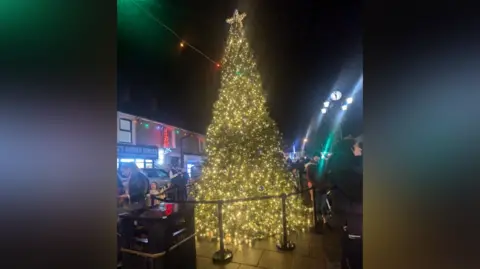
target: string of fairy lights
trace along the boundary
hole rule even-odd
[[[138,7],[138,9],[142,11],[146,16],[150,18],[154,21],[159,25],[168,31],[176,37],[179,41],[179,46],[182,48],[189,47],[207,60],[214,64],[217,68],[220,68],[220,63],[214,60],[205,53],[190,43],[186,41],[176,32],[170,27],[168,26],[149,11],[141,5],[134,0],[130,0],[134,5]]]
[[[189,136],[195,137],[201,141],[204,141],[204,137],[202,135],[192,132],[184,130],[180,128],[175,127],[164,124],[151,121],[140,118],[136,118],[133,122],[146,129],[152,129],[162,133],[163,135],[163,144],[166,148],[170,147],[171,143],[169,136],[169,132],[175,132],[176,135]]]
[[[221,85],[218,98],[214,105],[212,123],[208,126],[206,154],[208,161],[202,169],[202,179],[195,186],[195,199],[205,201],[226,200],[273,195],[293,192],[295,188],[291,175],[284,168],[284,159],[279,156],[281,136],[273,120],[269,117],[260,77],[252,51],[245,36],[242,22],[246,15],[236,10],[232,17],[226,20],[230,27],[222,62]],[[260,201],[248,201],[225,204],[222,208],[222,221],[225,243],[238,245],[246,243],[250,244],[255,240],[281,234],[282,230],[281,208],[280,199],[269,199]],[[221,237],[218,228],[217,207],[213,204],[198,204],[195,210],[195,228],[198,237],[209,239]],[[301,231],[310,225],[309,210],[298,197],[292,197],[286,201],[287,230],[292,231]]]

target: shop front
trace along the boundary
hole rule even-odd
[[[122,163],[126,163],[133,162],[136,164],[138,168],[143,169],[154,168],[157,160],[159,156],[159,150],[157,146],[143,146],[137,145],[117,144],[117,170]]]
[[[189,176],[189,178],[196,178],[200,176],[202,171],[202,167],[205,160],[205,158],[203,155],[189,154],[185,154],[184,157],[184,162],[186,165],[186,169]]]

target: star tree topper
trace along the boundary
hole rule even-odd
[[[234,12],[233,17],[227,19],[226,22],[230,24],[239,23],[241,27],[242,26],[243,26],[242,20],[246,17],[246,15],[245,13],[239,14],[238,10],[237,8]]]

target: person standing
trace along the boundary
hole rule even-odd
[[[120,168],[121,175],[127,179],[126,189],[125,189],[124,193],[118,196],[121,203],[128,204],[123,208],[118,209],[117,213],[131,213],[137,214],[143,212],[148,206],[147,200],[150,189],[149,179],[142,173],[135,163],[124,163]],[[121,265],[121,259],[120,250],[122,239],[121,235],[124,234],[128,238],[133,235],[134,222],[129,220],[121,220],[119,217],[117,224],[117,241],[118,239],[117,248],[117,262]],[[126,224],[122,224],[122,221],[126,221]]]
[[[291,174],[296,187],[297,191],[301,191],[302,189],[302,187],[299,172],[297,168],[298,167],[292,166],[291,169]]]
[[[311,202],[310,193],[307,191],[303,191],[304,190],[308,189],[308,183],[306,173],[306,163],[304,158],[299,158],[295,166],[297,168],[299,177],[300,185],[300,187],[302,191],[302,201],[305,207],[310,207],[312,206]]]
[[[169,172],[169,176],[170,180],[171,180],[181,175],[182,173],[181,169],[177,168],[176,166],[172,165],[170,170]]]
[[[318,163],[320,159],[320,154],[317,152],[315,152],[311,160],[307,163],[305,167],[306,169],[306,177],[308,184],[308,188],[311,188],[315,183],[318,179],[318,172],[319,166],[318,168]],[[312,202],[314,201],[313,196],[313,190],[310,190],[310,197]]]
[[[181,170],[176,173],[178,174],[172,178],[171,179],[171,184],[172,186],[175,190],[175,196],[176,196],[175,200],[183,200],[187,198],[187,189],[186,191],[187,184],[189,180],[188,174],[184,171]]]
[[[126,193],[120,196],[121,199],[124,199],[129,201],[132,208],[138,208],[146,206],[146,198],[149,193],[150,189],[149,179],[142,173],[135,163],[125,163],[121,168],[121,173],[128,180]]]
[[[327,176],[328,181],[331,186],[332,216],[328,223],[333,229],[344,229],[343,238],[341,239],[342,251],[342,269],[362,269],[362,238],[363,230],[362,226],[363,216],[363,175],[362,150],[356,140],[352,139],[344,139],[335,147],[333,155],[329,163],[329,172]]]
[[[122,181],[121,177],[117,172],[117,195],[119,196],[125,194],[125,190],[124,185]]]
[[[152,182],[150,185],[149,199],[150,203],[149,204],[150,206],[159,205],[161,201],[154,199],[154,197],[162,199],[166,198],[162,195],[162,191],[159,187],[157,182]]]

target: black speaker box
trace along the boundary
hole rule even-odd
[[[122,269],[196,269],[196,254],[195,241],[194,218],[194,209],[193,205],[182,205],[181,209],[167,216],[154,209],[149,210],[138,216],[132,215],[133,214],[121,216],[120,226],[122,253]]]

